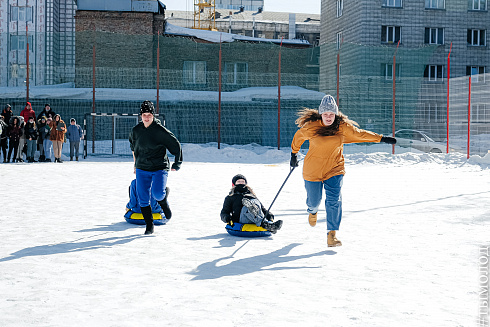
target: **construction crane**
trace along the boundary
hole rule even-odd
[[[211,30],[216,31],[216,23],[215,18],[216,14],[215,5],[215,0],[194,0],[194,24],[193,28],[196,29],[207,30]]]

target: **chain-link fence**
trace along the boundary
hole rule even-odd
[[[129,35],[99,32],[77,32],[75,36],[74,67],[45,64],[71,61],[45,57],[36,53],[44,49],[39,35],[32,40],[29,68],[29,93],[26,84],[27,72],[25,46],[18,42],[15,51],[10,48],[0,53],[0,102],[12,104],[14,114],[19,114],[24,107],[27,95],[36,113],[40,113],[47,102],[64,120],[74,117],[80,124],[88,113],[135,114],[143,100],[152,100],[166,119],[166,125],[184,143],[220,142],[230,144],[254,143],[281,148],[288,147],[297,128],[294,123],[298,111],[304,108],[316,108],[324,94],[329,93],[338,99],[340,109],[363,128],[384,134],[402,130],[396,136],[408,140],[399,144],[412,151],[445,152],[448,136],[450,150],[468,153],[481,155],[488,153],[490,141],[490,104],[489,77],[484,68],[470,66],[469,70],[451,66],[449,94],[445,51],[438,46],[430,46],[413,49],[391,46],[368,46],[346,43],[328,43],[318,47],[310,47],[247,42],[207,43],[180,37]],[[88,142],[106,141],[99,152],[89,144],[87,153],[130,154],[127,138],[130,127],[127,120],[100,115],[87,117],[86,138]],[[365,145],[361,150],[366,152],[379,151],[379,147]],[[470,95],[468,71],[473,76]],[[1,35],[2,40],[7,40],[9,35]],[[449,122],[447,103],[449,97]]]

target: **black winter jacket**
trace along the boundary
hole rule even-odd
[[[239,192],[233,187],[229,195],[225,198],[222,209],[220,215],[222,221],[226,223],[230,222],[230,220],[235,223],[239,223],[240,215],[243,206],[242,201],[243,197],[254,198],[258,199],[247,185],[247,190],[243,193]],[[268,212],[261,202],[261,209],[264,215]]]
[[[179,170],[183,159],[182,151],[180,143],[171,131],[162,126],[159,120],[155,119],[151,125],[146,129],[142,121],[132,129],[129,138],[130,145],[135,157],[135,168],[147,171],[170,170],[170,163],[167,154],[167,150],[176,157],[171,169]]]
[[[24,131],[25,139],[28,140],[30,138],[37,141],[37,139],[39,135],[38,130],[34,123],[30,124],[32,123],[29,122],[25,124]]]
[[[38,122],[43,116],[47,118],[52,118],[54,121],[54,116],[57,114],[51,109],[47,112],[46,113],[46,109],[43,109],[43,110],[37,117]]]

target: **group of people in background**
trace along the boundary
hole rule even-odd
[[[13,115],[12,108],[8,103],[0,114],[0,133],[1,137],[0,142],[1,153],[4,163],[15,162],[51,162],[54,155],[54,162],[62,163],[61,153],[62,153],[63,144],[68,139],[70,143],[70,160],[79,160],[79,148],[80,140],[83,139],[83,131],[74,118],[70,118],[70,125],[66,126],[60,115],[54,112],[49,104],[45,104],[43,111],[37,117],[30,102],[27,102],[24,108],[18,116]],[[39,151],[39,155],[38,160],[35,160],[36,151]]]

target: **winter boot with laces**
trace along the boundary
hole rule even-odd
[[[332,230],[333,231],[328,232],[327,237],[327,243],[328,247],[335,247],[340,246],[342,245],[341,241],[339,241],[336,237],[336,231]]]
[[[283,222],[282,220],[278,220],[274,222],[264,219],[261,224],[261,227],[274,234],[279,230],[281,229]]]
[[[311,227],[312,227],[316,226],[317,220],[317,214],[319,213],[311,214],[313,213],[309,213],[308,221]]]
[[[154,230],[154,227],[153,218],[151,206],[147,206],[145,207],[141,207],[141,211],[146,224],[146,229],[144,235],[148,235],[153,234]]]

